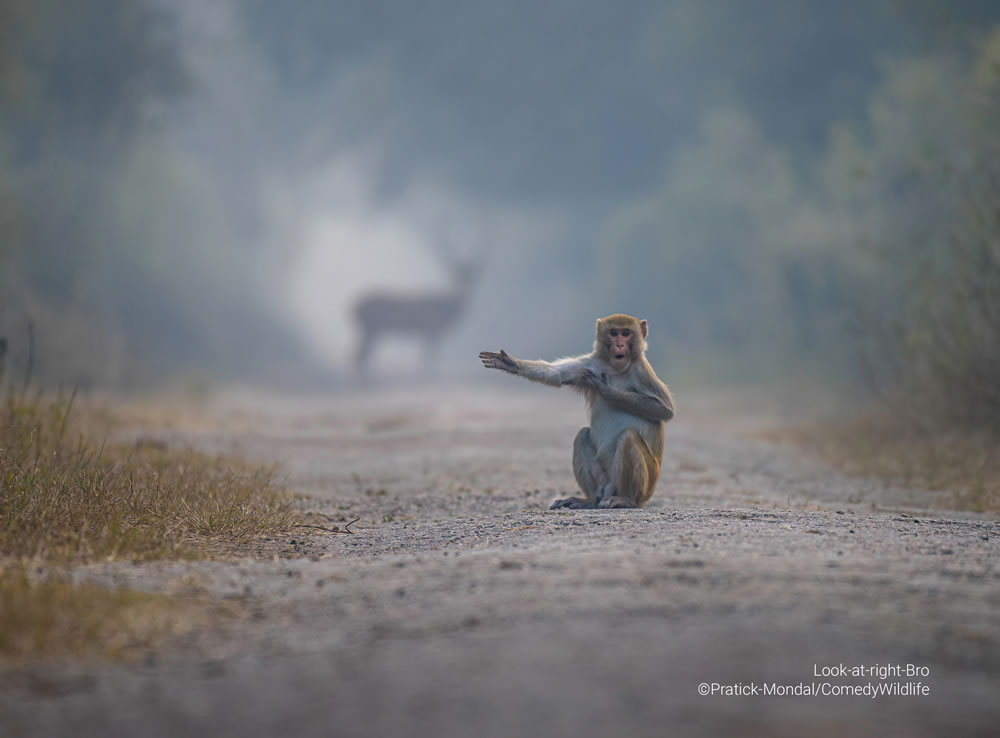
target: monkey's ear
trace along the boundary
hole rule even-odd
[[[648,325],[647,320],[640,320],[639,323],[640,331],[641,335],[644,340],[647,338],[648,329]]]
[[[599,318],[596,320],[595,335],[600,336],[603,320]]]

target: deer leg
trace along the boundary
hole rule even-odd
[[[369,362],[374,345],[374,339],[372,331],[366,331],[362,333],[361,341],[358,347],[356,358],[356,365],[359,370],[363,372],[367,372]]]

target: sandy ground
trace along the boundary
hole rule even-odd
[[[296,398],[233,392],[195,409],[173,408],[133,432],[283,464],[291,487],[309,496],[306,506],[336,526],[358,517],[353,536],[310,532],[254,544],[254,559],[189,564],[99,565],[78,575],[154,590],[191,575],[210,592],[245,602],[252,616],[221,633],[199,633],[139,664],[40,668],[8,680],[0,696],[0,734],[11,736],[577,736],[911,736],[1000,734],[1000,577],[995,562],[1000,525],[989,519],[943,511],[941,495],[844,477],[793,450],[754,440],[753,432],[788,421],[727,397],[681,398],[679,417],[668,425],[664,472],[653,500],[644,511],[547,511],[548,502],[575,489],[569,465],[571,440],[586,416],[572,393],[501,383],[459,390],[393,391]]]

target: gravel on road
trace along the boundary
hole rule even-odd
[[[753,431],[788,421],[717,397],[694,398],[667,427],[667,449],[657,493],[643,511],[547,511],[549,501],[576,489],[569,466],[573,435],[586,419],[579,399],[570,394],[500,383],[459,389],[387,390],[304,398],[232,392],[203,409],[199,420],[132,429],[165,441],[282,464],[289,486],[307,496],[302,505],[318,519],[341,528],[358,517],[351,534],[328,535],[313,529],[254,543],[232,561],[90,564],[74,576],[155,591],[183,578],[219,596],[245,602],[250,616],[223,632],[197,633],[138,664],[45,666],[7,675],[0,699],[0,734],[11,735],[271,736],[673,736],[996,735],[1000,725],[1000,574],[995,566],[999,525],[991,518],[942,510],[943,494],[848,477],[793,450],[754,440]]]

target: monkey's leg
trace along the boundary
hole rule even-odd
[[[629,429],[623,433],[619,441],[611,473],[612,483],[615,488],[613,495],[604,497],[598,505],[603,508],[629,508],[642,507],[652,495],[659,473],[659,463],[651,453],[639,434],[635,429]]]
[[[597,450],[592,441],[590,428],[582,428],[578,433],[574,441],[573,468],[574,474],[580,487],[586,497],[573,497],[558,499],[554,501],[550,509],[567,508],[573,509],[594,508],[597,504],[597,495],[604,482],[604,475],[597,458]]]

